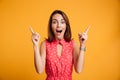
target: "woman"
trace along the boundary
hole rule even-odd
[[[87,33],[89,29],[89,28],[83,33],[82,34],[78,34],[80,43],[80,48],[77,44],[72,38],[71,40],[71,33],[70,24],[67,16],[63,11],[59,10],[55,10],[51,15],[49,20],[48,27],[48,39],[44,40],[41,44],[40,47],[40,51],[38,47],[38,46],[40,38],[39,34],[33,31],[31,27],[32,36],[32,40],[34,49],[34,61],[36,70],[38,73],[42,73],[44,70],[45,68],[47,76],[46,80],[72,80],[72,72],[73,66],[74,64],[74,68],[77,73],[81,73],[82,69],[83,69],[84,59],[85,45],[87,38]]]

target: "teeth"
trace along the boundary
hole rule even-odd
[[[63,31],[61,30],[57,30],[55,31],[61,33]]]

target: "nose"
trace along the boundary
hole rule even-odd
[[[60,22],[58,22],[57,27],[60,27],[61,26]]]

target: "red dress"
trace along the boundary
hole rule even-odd
[[[70,42],[66,42],[63,38],[60,42],[56,40],[54,40],[54,41],[50,43],[51,42],[46,41],[46,66],[45,68],[47,76],[46,80],[72,80],[72,76],[73,62],[73,43],[72,39]],[[59,42],[62,46],[62,53],[60,57],[58,56],[57,51],[57,44],[59,44]]]

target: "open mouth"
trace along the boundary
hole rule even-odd
[[[57,33],[61,33],[63,31],[61,30],[56,30]]]

